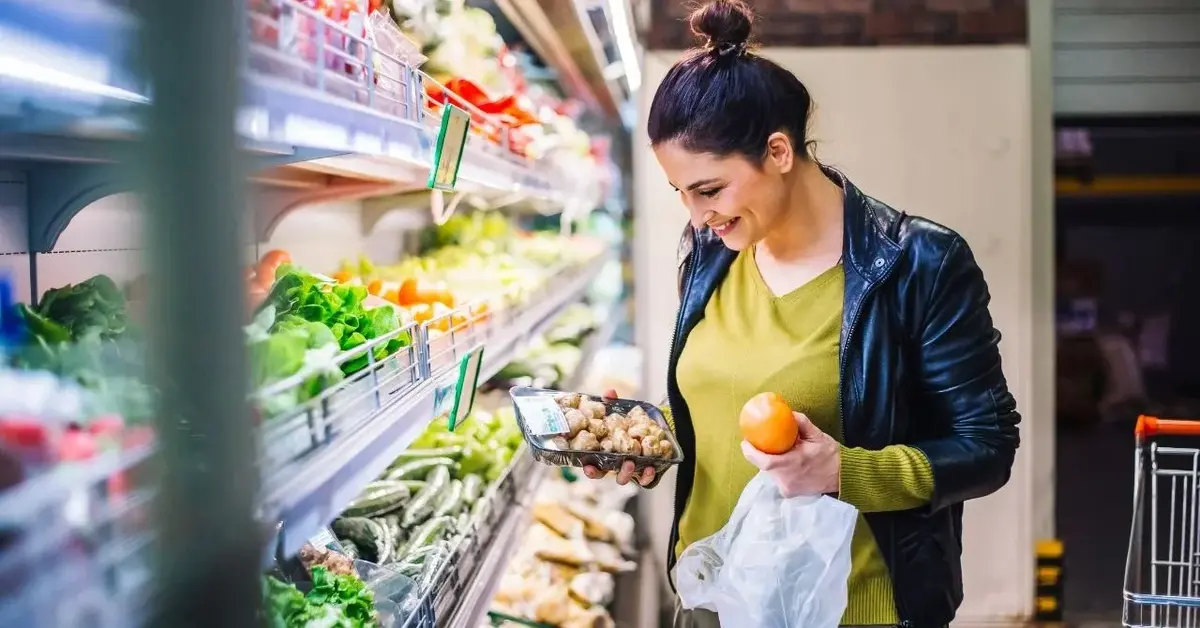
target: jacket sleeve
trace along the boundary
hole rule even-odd
[[[1018,425],[1020,418],[1004,377],[998,345],[1000,338],[988,310],[990,295],[983,274],[965,241],[956,236],[949,246],[935,278],[919,329],[918,345],[919,385],[924,410],[949,421],[942,437],[912,443],[927,457],[933,472],[934,491],[929,503],[934,510],[995,492],[1008,481],[1019,440]]]

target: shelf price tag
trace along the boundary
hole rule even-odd
[[[433,159],[427,184],[429,188],[446,191],[454,191],[470,125],[470,116],[465,110],[448,103],[443,108],[440,128],[435,142]]]
[[[483,345],[479,345],[465,354],[460,360],[453,378],[438,386],[434,394],[435,416],[440,416],[444,411],[448,416],[448,427],[451,432],[464,420],[468,417],[473,407],[481,368],[484,349]]]

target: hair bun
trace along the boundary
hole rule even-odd
[[[689,23],[692,31],[696,36],[706,39],[707,48],[721,55],[744,51],[751,34],[754,17],[753,11],[741,0],[714,0],[692,12],[689,18]]]

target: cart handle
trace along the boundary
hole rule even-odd
[[[1172,419],[1165,419],[1141,414],[1138,418],[1135,430],[1135,434],[1139,440],[1146,438],[1160,435],[1169,436],[1200,436],[1200,421],[1196,420]]]

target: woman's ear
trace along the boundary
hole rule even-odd
[[[792,168],[796,158],[794,148],[790,139],[785,133],[779,132],[774,132],[768,137],[767,144],[767,152],[766,159],[773,163],[780,173],[788,173]]]

